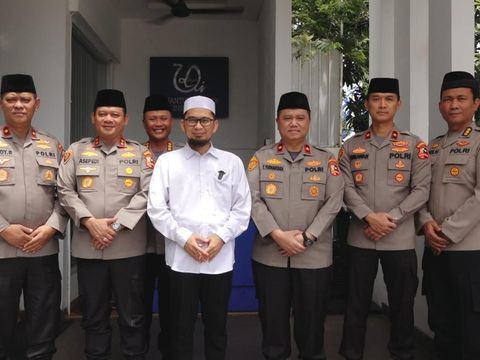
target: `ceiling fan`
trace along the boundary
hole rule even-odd
[[[170,13],[168,17],[178,17],[183,18],[187,17],[191,15],[206,14],[238,14],[243,13],[244,9],[243,7],[235,7],[231,6],[219,7],[193,8],[189,8],[184,0],[162,0],[162,2],[170,7]]]

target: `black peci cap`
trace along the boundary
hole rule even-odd
[[[23,74],[9,74],[2,77],[0,94],[2,95],[8,92],[27,92],[31,93],[36,94],[36,91],[32,76]]]
[[[289,92],[282,95],[279,102],[277,109],[277,113],[284,109],[304,109],[310,112],[309,102],[307,97],[304,93],[296,92]]]
[[[143,112],[159,110],[166,110],[172,112],[171,107],[168,101],[168,98],[162,95],[150,95],[152,96],[148,96],[145,100]]]
[[[119,107],[123,108],[126,114],[127,109],[126,108],[126,104],[123,92],[115,89],[104,89],[98,91],[96,97],[94,105],[94,111],[99,107],[105,106],[110,107]]]
[[[367,96],[373,93],[395,93],[400,98],[399,87],[399,81],[395,78],[391,78],[379,77],[377,78],[372,78],[369,84]]]
[[[471,88],[475,99],[476,98],[479,98],[479,86],[478,82],[473,75],[467,72],[463,71],[452,71],[444,75],[443,81],[441,87],[441,95],[444,90],[455,88]]]

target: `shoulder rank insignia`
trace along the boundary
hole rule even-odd
[[[313,160],[305,162],[305,165],[308,166],[312,167],[319,166],[323,163],[322,162],[318,160]]]
[[[282,161],[278,159],[274,158],[270,159],[269,158],[266,162],[267,164],[272,165],[278,165],[282,164]]]
[[[329,171],[332,176],[339,176],[340,174],[340,172],[337,161],[333,158],[328,161],[328,165]]]
[[[169,152],[173,150],[174,149],[174,145],[172,141],[169,140],[167,143],[166,151]]]
[[[467,127],[462,134],[462,136],[467,137],[469,137],[471,135],[472,131],[472,127]]]
[[[361,147],[358,147],[352,150],[353,155],[354,154],[363,154],[367,152],[367,150],[366,149]]]
[[[255,155],[250,159],[248,166],[248,171],[253,171],[257,166],[259,162]]]
[[[9,137],[11,134],[10,129],[6,126],[5,126],[2,131],[3,136]]]
[[[143,155],[146,163],[146,167],[153,170],[155,163],[153,159],[152,154],[149,150],[145,150],[147,151],[144,151]],[[124,154],[125,155],[124,153],[122,156],[122,158]],[[126,154],[128,154],[127,152]]]
[[[429,153],[427,149],[427,145],[422,141],[420,141],[416,146],[416,147],[418,151],[418,155],[417,153],[418,158],[423,160],[429,158]]]
[[[65,165],[71,158],[73,154],[73,151],[70,149],[68,149],[64,154],[63,159]]]

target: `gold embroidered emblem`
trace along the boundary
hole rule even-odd
[[[405,164],[402,160],[400,160],[396,162],[395,165],[396,168],[401,169],[405,168],[406,165]]]
[[[396,182],[402,182],[404,179],[404,175],[400,173],[396,173],[398,174],[395,174],[394,178]]]
[[[40,144],[42,145],[46,145],[50,144],[50,142],[44,139],[39,139],[36,143],[40,145]]]
[[[409,143],[408,141],[395,141],[391,144],[396,147],[406,147],[410,144]]]
[[[93,182],[94,182],[92,177],[88,176],[82,179],[81,184],[82,188],[88,189],[93,187]]]
[[[125,169],[125,173],[129,175],[133,174],[133,169],[132,167],[128,167]]]
[[[405,152],[406,152],[410,149],[407,147],[393,147],[391,150],[394,152],[400,153]]]
[[[460,169],[457,167],[452,167],[450,170],[450,174],[455,177],[459,175],[460,173]]]
[[[134,184],[134,180],[130,178],[128,178],[124,180],[124,184],[126,188],[131,188]]]
[[[81,155],[89,157],[95,157],[99,155],[96,152],[89,150],[82,152]]]
[[[276,176],[275,173],[269,173],[268,175],[268,179],[271,180],[275,180]]]
[[[472,132],[472,127],[467,127],[463,133],[462,136],[469,137]]]
[[[273,158],[266,161],[266,163],[270,165],[278,165],[282,164],[282,161],[275,158]]]
[[[50,146],[46,144],[37,144],[37,147],[43,149],[51,149],[51,146]]]
[[[45,163],[50,165],[53,164],[53,161],[49,159],[45,159]]]
[[[470,142],[465,140],[460,140],[459,142],[458,140],[456,144],[461,147],[462,147],[466,146],[470,144]]]
[[[7,143],[0,141],[0,148],[4,148],[9,146]]]
[[[131,152],[126,152],[122,154],[121,157],[124,158],[132,158],[136,156],[136,154]]]
[[[86,166],[83,166],[79,167],[79,169],[87,173],[87,174],[91,172],[92,171],[96,170],[96,167]]]
[[[8,158],[3,158],[1,159],[0,160],[0,165],[2,165],[6,163],[12,159]]]
[[[356,160],[355,162],[354,160],[354,168],[356,169],[360,169],[362,164],[360,160]]]
[[[4,169],[0,169],[0,182],[6,181],[8,178],[8,172]]]
[[[358,147],[352,150],[353,155],[354,154],[363,154],[367,152],[367,150],[366,149],[361,147]]]
[[[313,167],[318,166],[319,166],[323,163],[321,162],[322,161],[313,160],[305,162],[305,165]]]
[[[253,171],[256,167],[258,164],[259,163],[257,158],[255,157],[257,156],[253,156],[250,160],[248,166],[248,171]]]
[[[435,149],[439,147],[441,145],[439,143],[435,143],[431,145],[431,149]]]
[[[333,158],[328,161],[328,165],[329,171],[332,176],[338,176],[340,175],[340,171],[336,159]]]
[[[44,174],[44,179],[48,181],[50,181],[54,180],[54,174],[52,170],[47,170]]]
[[[313,197],[318,197],[319,195],[319,188],[316,186],[311,186],[309,190],[310,195]]]
[[[148,150],[147,150],[143,153],[146,164],[146,167],[150,169],[153,169],[155,165],[155,163],[152,157],[152,153]],[[122,155],[122,156],[126,154],[132,154],[130,153],[126,153]]]
[[[309,177],[309,180],[315,182],[319,182],[321,179],[322,178],[318,175],[313,175]]]
[[[275,195],[277,192],[277,186],[275,184],[271,183],[269,183],[268,185],[267,183],[265,190],[266,194],[271,195]]]

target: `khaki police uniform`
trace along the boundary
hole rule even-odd
[[[79,269],[79,284],[83,302],[83,323],[86,333],[86,351],[87,357],[97,358],[109,354],[111,331],[109,323],[109,311],[104,310],[108,307],[112,290],[115,294],[115,300],[120,317],[119,322],[122,338],[121,350],[127,358],[143,358],[146,349],[145,340],[144,304],[143,300],[146,244],[146,223],[144,214],[146,210],[148,187],[154,163],[151,153],[145,147],[134,141],[121,138],[115,146],[108,147],[98,137],[83,139],[71,145],[65,153],[60,169],[58,182],[60,202],[71,217],[75,225],[72,240],[72,255],[78,259]],[[89,217],[102,218],[115,218],[123,226],[110,246],[102,250],[96,250],[91,244],[91,234],[81,223],[81,219]]]
[[[416,266],[414,213],[427,201],[430,187],[430,161],[426,144],[413,134],[401,131],[395,127],[385,139],[377,139],[371,129],[357,134],[346,142],[339,152],[339,162],[345,181],[345,192],[344,201],[353,215],[350,225],[348,237],[349,251],[349,283],[347,304],[341,353],[349,359],[362,359],[366,321],[379,259],[380,259],[389,296],[389,302],[392,325],[389,347],[392,358],[413,359],[413,303],[418,283]],[[397,226],[395,230],[378,241],[367,238],[363,232],[367,224],[363,219],[371,212],[384,212],[392,216]]]
[[[321,358],[323,351],[323,325],[326,312],[326,303],[331,275],[332,253],[332,224],[341,206],[344,183],[336,160],[332,154],[306,143],[294,161],[282,142],[274,145],[266,146],[257,151],[250,161],[247,174],[252,196],[252,217],[259,231],[253,246],[253,265],[255,281],[260,305],[259,313],[263,326],[263,338],[262,351],[267,359],[286,359],[290,353],[289,313],[293,303],[295,310],[295,339],[302,358]],[[307,231],[317,239],[314,244],[301,253],[290,257],[282,256],[278,245],[269,235],[274,229]],[[311,334],[319,334],[314,339]]]
[[[149,336],[152,318],[152,309],[155,289],[157,288],[157,300],[160,329],[158,336],[158,347],[162,354],[162,358],[166,359],[170,359],[170,350],[168,337],[170,333],[169,321],[169,295],[168,270],[165,260],[165,239],[163,235],[154,228],[148,216],[147,217],[147,266],[145,278],[145,294],[147,341],[151,338]],[[166,145],[165,152],[171,152],[179,147],[169,140]],[[160,154],[154,153],[151,149],[149,140],[143,144],[149,150],[150,150],[155,161]]]
[[[7,243],[0,235],[0,359],[6,358],[5,351],[14,341],[13,337],[16,325],[19,302],[22,290],[25,298],[27,358],[43,355],[42,359],[51,357],[55,351],[54,340],[56,336],[56,328],[59,312],[61,294],[60,285],[60,273],[58,263],[58,242],[56,237],[49,240],[42,249],[34,253],[27,253]],[[57,139],[42,130],[32,128],[24,141],[18,140],[8,126],[4,125],[0,130],[0,198],[2,199],[0,213],[0,231],[5,229],[11,224],[20,224],[33,229],[45,224],[55,229],[59,232],[63,232],[67,222],[67,217],[58,203],[56,194],[57,172],[63,149]]]
[[[419,213],[419,225],[422,226],[433,219],[439,224],[443,233],[453,242],[438,256],[433,254],[429,246],[425,250],[423,261],[424,274],[423,283],[423,291],[426,296],[429,307],[429,324],[435,335],[436,350],[440,359],[480,359],[480,344],[477,337],[480,332],[480,177],[480,155],[480,128],[473,122],[459,133],[445,134],[431,141],[429,151],[431,158],[432,180],[430,198],[427,204]]]

